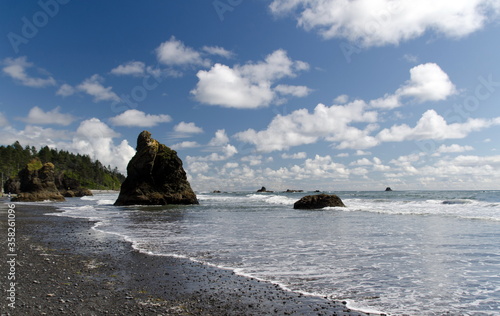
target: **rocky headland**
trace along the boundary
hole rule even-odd
[[[10,184],[13,188],[19,187],[19,192],[16,197],[11,200],[15,201],[31,202],[48,200],[53,201],[64,201],[65,199],[56,187],[54,165],[51,163],[42,164],[40,160],[35,159],[28,163],[18,174],[18,184]]]

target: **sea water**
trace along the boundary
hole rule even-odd
[[[344,202],[345,208],[336,207],[319,210],[293,210],[293,203],[308,193],[259,193],[245,192],[223,193],[197,193],[201,205],[183,206],[140,206],[118,207],[112,206],[118,194],[97,194],[91,197],[73,198],[57,205],[64,211],[61,215],[86,218],[96,222],[94,229],[107,233],[116,234],[131,242],[135,249],[153,255],[177,256],[235,271],[239,274],[273,282],[288,290],[347,301],[352,309],[383,312],[392,315],[500,315],[500,191],[424,191],[358,192],[335,192]]]

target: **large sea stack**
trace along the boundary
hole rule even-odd
[[[51,163],[42,164],[40,160],[34,159],[23,169],[18,173],[20,193],[12,201],[21,201],[30,202],[50,200],[51,201],[64,201],[65,199],[58,190],[55,184],[55,178],[54,165]]]
[[[182,162],[175,151],[151,137],[151,133],[147,131],[142,131],[138,137],[136,152],[135,156],[131,159],[127,167],[127,178],[122,184],[119,196],[114,205],[156,205],[179,204],[198,204],[198,200],[187,179],[186,174],[182,166]]]

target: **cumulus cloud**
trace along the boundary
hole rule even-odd
[[[459,153],[467,151],[471,151],[475,149],[471,146],[466,145],[464,146],[463,146],[456,144],[449,145],[451,146],[442,145],[437,149],[437,153]]]
[[[86,93],[94,97],[94,102],[105,101],[121,101],[117,94],[112,91],[112,87],[105,87],[101,84],[104,82],[104,78],[96,74],[95,74],[89,78],[85,79],[82,83],[77,86],[77,89]]]
[[[75,88],[68,84],[62,84],[56,93],[56,95],[59,95],[64,97],[72,95],[76,92]]]
[[[222,153],[216,152],[214,152],[208,155],[204,156],[187,156],[187,160],[189,163],[203,161],[223,161],[228,159],[232,157],[239,152],[238,151],[234,146],[230,144],[226,144],[226,145],[220,147],[219,151]]]
[[[33,63],[28,62],[26,56],[15,58],[7,58],[3,60],[2,64],[4,65],[3,69],[3,73],[7,75],[16,81],[25,86],[31,87],[38,88],[49,86],[55,86],[56,82],[54,78],[50,76],[44,76],[47,78],[39,78],[30,76],[27,72],[28,69],[34,67]],[[42,69],[38,71],[45,73]]]
[[[257,131],[250,129],[236,134],[235,137],[244,142],[250,143],[255,145],[258,151],[268,152],[288,149],[295,146],[314,143],[321,138],[335,142],[340,142],[340,148],[346,148],[350,147],[365,148],[378,144],[377,140],[368,135],[373,129],[374,125],[369,124],[364,131],[348,125],[352,123],[373,123],[377,121],[377,113],[374,111],[367,111],[365,102],[358,100],[345,105],[335,105],[328,107],[322,104],[317,105],[312,114],[306,109],[297,110],[285,116],[279,115],[274,118],[265,130]]]
[[[447,97],[456,93],[456,89],[454,85],[450,80],[447,74],[435,63],[425,63],[412,68],[410,72],[411,79],[406,84],[396,91],[396,95],[403,97],[412,97],[421,102],[445,100]]]
[[[266,129],[258,131],[251,129],[237,133],[235,137],[239,140],[256,146],[257,151],[266,152],[285,150],[295,146],[315,143],[321,139],[334,143],[337,149],[356,149],[361,150],[376,146],[383,142],[397,142],[411,140],[419,140],[432,139],[438,140],[463,138],[472,132],[500,124],[500,118],[488,119],[470,119],[463,123],[448,124],[443,117],[433,110],[425,112],[414,127],[403,124],[384,129],[375,134],[379,129],[377,108],[390,109],[403,105],[407,100],[416,102],[435,101],[444,100],[456,93],[456,89],[446,73],[437,65],[432,62],[414,67],[410,70],[410,79],[399,87],[393,94],[387,94],[381,98],[367,102],[360,100],[355,100],[346,104],[327,106],[320,104],[311,112],[306,109],[297,110],[287,115],[277,115],[269,124]],[[347,101],[349,96],[341,95],[335,101]]]
[[[201,70],[197,73],[198,82],[195,88],[191,92],[198,101],[205,104],[234,108],[255,108],[267,106],[275,100],[277,92],[299,96],[304,96],[308,94],[310,90],[306,87],[302,86],[289,86],[283,85],[277,90],[271,86],[278,80],[287,77],[295,77],[299,71],[309,70],[309,65],[301,61],[294,61],[289,58],[284,50],[277,50],[266,57],[264,61],[242,65],[236,65],[232,68],[222,64],[217,63],[209,71]]]
[[[120,135],[114,131],[107,125],[96,118],[93,118],[88,120],[83,121],[77,129],[72,142],[69,146],[74,151],[88,155],[93,159],[97,159],[104,165],[116,166],[122,173],[126,173],[126,167],[131,158],[135,155],[135,150],[128,144],[127,140],[123,140],[119,145],[115,145],[113,139]]]
[[[414,127],[411,127],[405,124],[397,125],[384,129],[378,133],[377,137],[380,141],[389,142],[399,142],[409,140],[418,140],[433,139],[437,140],[452,139],[458,139],[463,138],[472,132],[481,130],[494,125],[500,125],[500,117],[489,119],[469,119],[463,123],[458,123],[448,124],[445,119],[434,110],[427,110],[422,116]]]
[[[169,40],[162,43],[160,45],[156,50],[157,59],[161,63],[170,66],[188,66],[192,65],[197,66],[202,66],[206,67],[210,66],[210,60],[204,59],[200,53],[194,49],[185,45],[184,43],[178,40],[173,36]]]
[[[293,173],[294,177],[305,178],[311,177],[318,178],[348,178],[350,173],[349,169],[343,164],[334,162],[331,156],[327,155],[325,156],[315,155],[315,157],[313,158],[306,159],[303,166],[296,165],[289,169]]]
[[[138,61],[130,61],[126,63],[121,65],[120,65],[115,68],[111,70],[111,74],[118,75],[125,75],[140,76],[144,74],[146,69],[145,63]]]
[[[169,122],[173,119],[169,115],[161,114],[155,115],[147,114],[141,111],[133,109],[130,109],[114,117],[110,118],[111,123],[116,126],[141,127],[152,127],[157,125],[161,123]]]
[[[348,102],[349,100],[349,96],[345,94],[344,94],[337,96],[334,100],[333,102],[337,104],[344,104]]]
[[[174,130],[176,133],[185,134],[197,134],[202,133],[204,132],[202,128],[198,127],[195,123],[191,122],[187,123],[183,121],[174,126]]]
[[[284,159],[305,159],[307,157],[307,153],[305,152],[297,152],[299,153],[289,154],[284,153],[280,156]]]
[[[229,141],[229,139],[224,129],[219,129],[221,130],[217,130],[214,137],[212,138],[208,144],[208,146],[211,146],[216,147],[226,145]]]
[[[66,126],[72,123],[75,119],[75,117],[69,114],[64,114],[59,112],[61,107],[57,107],[45,113],[40,107],[34,106],[29,112],[27,118],[20,118],[20,120],[30,124],[38,124],[43,125],[50,124],[61,125]]]
[[[175,150],[179,150],[188,148],[192,148],[201,147],[199,146],[201,145],[194,141],[183,141],[185,142],[178,143],[171,146],[170,147]]]
[[[418,102],[435,101],[443,100],[456,93],[456,89],[446,73],[435,63],[427,63],[416,66],[410,69],[410,79],[393,94],[387,94],[383,97],[375,100],[370,101],[370,105],[377,108],[392,109],[402,105],[402,99],[407,98],[412,98]]]
[[[271,12],[277,15],[292,14],[296,16],[299,25],[307,30],[316,30],[325,38],[343,38],[364,47],[389,45],[388,44],[396,45],[401,42],[417,38],[430,31],[451,38],[460,38],[479,30],[489,21],[498,18],[500,4],[498,0],[443,1],[423,0],[418,2],[410,0],[382,0],[378,1],[366,0],[355,0],[351,1],[339,0],[274,0],[270,5]]]

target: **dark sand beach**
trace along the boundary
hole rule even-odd
[[[15,208],[16,247],[15,254],[15,303],[7,299],[10,281],[7,280],[10,270],[7,243],[7,223],[8,203],[3,199],[0,208],[2,240],[0,252],[2,256],[0,269],[3,297],[0,305],[1,315],[370,315],[349,310],[343,302],[336,302],[318,297],[312,297],[286,291],[274,284],[236,275],[232,272],[179,258],[146,255],[135,251],[130,244],[115,236],[92,230],[93,223],[86,220],[44,214],[57,211],[53,206],[17,204]]]

